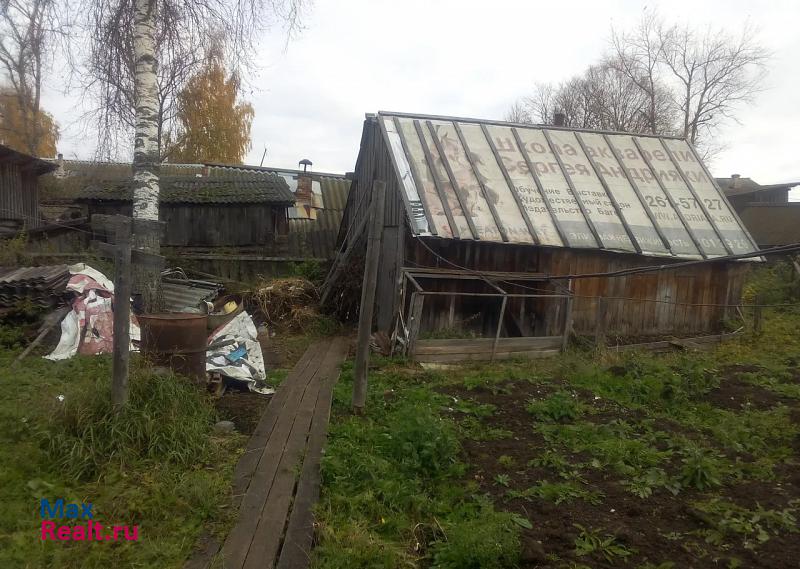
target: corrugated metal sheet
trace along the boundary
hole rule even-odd
[[[397,113],[380,113],[378,118],[385,144],[390,149],[394,168],[414,233],[421,236],[434,235],[444,238],[596,249],[685,258],[704,258],[752,252],[757,247],[695,152],[683,139],[577,130],[561,128]]]
[[[186,308],[196,308],[201,302],[210,301],[216,298],[222,288],[222,284],[206,281],[166,277],[162,279],[162,293],[165,310],[173,312],[179,312]]]

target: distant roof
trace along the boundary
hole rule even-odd
[[[13,163],[21,165],[25,169],[33,170],[37,175],[41,175],[56,169],[57,167],[50,162],[15,150],[7,146],[0,144],[0,166],[4,163]]]
[[[744,195],[752,193],[779,190],[788,190],[796,186],[800,185],[800,181],[780,183],[776,184],[762,185],[747,177],[739,177],[737,178],[732,177],[728,178],[716,178],[717,183],[727,196],[733,196]]]
[[[294,196],[290,191],[285,181],[279,176],[273,174],[247,178],[237,177],[227,179],[219,177],[212,178],[185,176],[160,177],[160,202],[165,203],[266,203],[290,206],[294,203]],[[83,200],[95,200],[128,201],[132,199],[132,186],[130,180],[92,184],[82,189],[76,199]]]
[[[413,233],[420,236],[598,249],[687,258],[710,257],[753,252],[755,245],[694,150],[681,138],[593,131],[482,120],[382,112],[376,117],[391,156]]]
[[[739,214],[741,218],[760,247],[770,247],[791,244],[800,242],[800,202],[790,202],[788,203],[761,203],[749,204],[743,207]]]

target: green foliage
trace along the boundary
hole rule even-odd
[[[618,558],[626,558],[634,553],[635,551],[618,542],[615,536],[607,534],[602,534],[599,530],[588,529],[579,524],[575,523],[574,526],[581,532],[575,539],[575,555],[580,556],[595,555],[603,557],[606,561],[611,562]]]
[[[533,400],[529,401],[525,409],[534,416],[537,420],[547,422],[569,422],[575,420],[582,412],[582,405],[577,400],[574,394],[564,391],[559,391],[552,394],[545,399],[541,400]]]
[[[290,268],[292,276],[300,277],[309,281],[318,287],[322,285],[328,272],[326,264],[314,259],[307,259],[300,262],[295,262],[291,263]]]
[[[0,239],[0,266],[22,266],[27,265],[30,258],[26,253],[26,249],[28,241],[27,235],[24,231],[11,238]]]
[[[516,462],[514,458],[508,455],[501,455],[498,459],[498,464],[505,468],[510,469],[516,467]]]
[[[647,469],[642,473],[633,477],[629,480],[624,482],[629,491],[641,498],[648,498],[653,494],[654,490],[662,488],[667,490],[674,495],[678,494],[681,487],[679,482],[672,480],[662,468],[652,467]]]
[[[583,500],[591,504],[596,505],[602,502],[603,494],[598,491],[592,491],[583,487],[574,481],[552,482],[540,480],[537,484],[522,491],[512,490],[507,491],[506,494],[509,498],[520,498],[529,500],[535,497],[558,504],[571,502],[577,500]]]
[[[515,517],[507,513],[497,512],[488,507],[479,512],[478,517],[445,526],[446,539],[433,544],[433,567],[437,569],[502,569],[516,566],[519,557],[520,545]]]
[[[208,437],[214,414],[195,385],[180,377],[156,375],[141,369],[131,377],[129,402],[120,412],[110,402],[110,382],[108,377],[102,378],[65,398],[63,403],[57,402],[53,404],[51,420],[40,433],[41,440],[54,465],[76,479],[86,479],[97,476],[111,461],[122,467],[139,459],[188,467],[204,459],[209,453]]]
[[[682,467],[680,473],[680,481],[682,486],[704,491],[720,486],[722,483],[722,475],[719,456],[712,453],[700,447],[694,446],[685,449],[682,453]]]
[[[711,528],[700,532],[708,542],[717,545],[723,545],[726,539],[732,537],[740,537],[743,541],[743,546],[748,549],[753,549],[769,540],[772,536],[784,533],[798,533],[799,529],[796,524],[797,506],[779,510],[767,510],[759,505],[754,509],[747,509],[720,498],[715,497],[707,501],[694,504],[701,516]]]
[[[773,262],[753,269],[743,295],[745,301],[752,302],[758,297],[763,304],[795,303],[800,299],[800,281],[796,277],[793,265],[786,261]]]

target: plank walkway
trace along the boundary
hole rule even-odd
[[[347,356],[348,340],[338,337],[318,342],[309,347],[278,389],[260,420],[234,472],[233,488],[234,501],[240,503],[238,521],[219,551],[219,544],[209,543],[185,565],[185,569],[198,569],[221,566],[225,569],[298,569],[308,567],[313,537],[313,520],[312,507],[318,498],[320,485],[320,460],[327,433],[333,389],[339,374],[339,366]]]

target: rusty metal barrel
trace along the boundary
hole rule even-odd
[[[141,329],[141,353],[155,364],[166,366],[175,372],[197,380],[206,381],[207,314],[164,313],[137,316]]]

